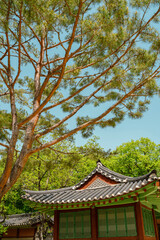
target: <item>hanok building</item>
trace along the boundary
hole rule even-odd
[[[155,211],[160,213],[160,194],[158,184],[159,183],[155,170],[143,176],[137,177],[131,177],[125,176],[110,170],[107,168],[99,161],[96,168],[86,177],[80,182],[74,186],[48,191],[26,191],[24,198],[29,201],[32,206],[36,209],[47,212],[54,215],[54,240],[78,239],[89,240],[150,240],[159,239],[158,230]]]
[[[39,229],[41,226],[43,220],[43,224],[46,223],[50,226],[50,231],[54,232],[53,231],[53,219],[49,218],[44,221],[39,214],[27,213],[23,213],[25,214],[18,214],[6,216],[6,218],[4,222],[1,224],[5,227],[7,227],[7,231],[3,234],[0,237],[1,240],[39,240]],[[49,233],[47,236],[47,239],[49,240],[53,239],[53,233],[51,237]],[[1,218],[0,218],[1,221],[3,219]]]

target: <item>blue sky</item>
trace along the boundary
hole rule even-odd
[[[133,139],[133,140],[137,140],[141,138],[142,137],[146,137],[153,141],[157,144],[160,144],[160,97],[157,96],[152,99],[151,100],[151,104],[149,105],[149,109],[148,111],[144,113],[143,117],[139,119],[131,119],[126,117],[125,120],[114,128],[109,127],[104,129],[97,127],[93,134],[99,137],[99,141],[98,141],[101,147],[102,147],[106,150],[110,149],[114,150],[118,146]],[[76,137],[76,145],[81,146],[79,145],[83,145],[86,141],[85,139],[82,139],[80,134],[79,133]]]

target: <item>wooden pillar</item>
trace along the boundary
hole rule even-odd
[[[141,204],[142,203],[138,202],[135,204],[135,210],[136,220],[137,232],[138,240],[144,240],[145,236],[144,227],[143,220],[142,209]]]
[[[157,223],[154,209],[152,209],[152,212],[154,224],[155,234],[156,240],[159,240],[159,235]]]
[[[53,235],[54,235],[53,238],[54,240],[58,240],[59,238],[59,214],[58,210],[55,210],[54,213],[54,222]]]
[[[98,226],[97,217],[97,213],[96,208],[91,208],[91,236],[92,240],[97,240],[98,238]]]

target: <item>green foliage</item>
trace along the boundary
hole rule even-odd
[[[157,174],[160,175],[160,157],[159,153],[160,151],[160,147],[159,143],[158,145],[151,141],[150,139],[146,138],[140,138],[142,139],[125,143],[120,146],[114,151],[112,153],[109,159],[109,168],[110,168],[115,171],[125,175],[132,176],[140,176],[146,174],[152,170],[154,169],[157,170]]]
[[[7,227],[4,227],[0,222],[0,235],[4,234],[7,230]]]
[[[3,199],[0,203],[0,238],[2,234],[3,235],[7,230],[7,227],[3,226],[3,222],[5,221],[7,212],[7,207],[6,207]]]
[[[7,215],[18,214],[22,214],[20,213],[35,211],[28,206],[27,206],[22,198],[23,192],[23,184],[22,186],[21,182],[17,182],[19,183],[16,183],[13,189],[4,196],[2,204],[5,206],[5,211]]]
[[[97,138],[95,137],[87,142],[87,144],[82,147],[76,147],[69,142],[65,142],[57,145],[56,148],[47,149],[38,154],[34,154],[27,163],[21,178],[19,181],[23,184],[23,188],[35,190],[39,190],[54,189],[69,186],[75,184],[78,180],[76,176],[77,172],[79,176],[83,173],[81,179],[85,173],[83,167],[89,171],[95,167],[96,161],[103,158],[108,156],[109,152],[104,151],[97,142]],[[81,171],[77,170],[82,167]],[[88,170],[87,166],[91,166]]]

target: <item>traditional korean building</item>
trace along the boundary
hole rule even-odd
[[[99,160],[95,169],[79,183],[73,186],[49,191],[27,191],[23,197],[25,199],[36,209],[46,212],[52,215],[54,214],[54,240],[68,240],[72,239],[95,240],[158,240],[159,238],[157,223],[156,215],[160,210],[160,198],[159,181],[154,170],[146,175],[138,177],[131,177],[125,176],[110,170],[103,165]]]
[[[39,229],[41,226],[43,221],[43,224],[46,223],[50,226],[50,231],[54,232],[53,231],[53,219],[50,218],[45,220],[46,221],[43,220],[42,219],[40,214],[30,213],[23,213],[25,214],[20,214],[10,215],[6,216],[6,218],[2,225],[5,227],[7,227],[7,231],[3,234],[0,237],[1,240],[39,240]],[[50,237],[50,234],[48,234],[46,240],[53,240],[53,233]],[[1,221],[1,217],[0,219]]]

